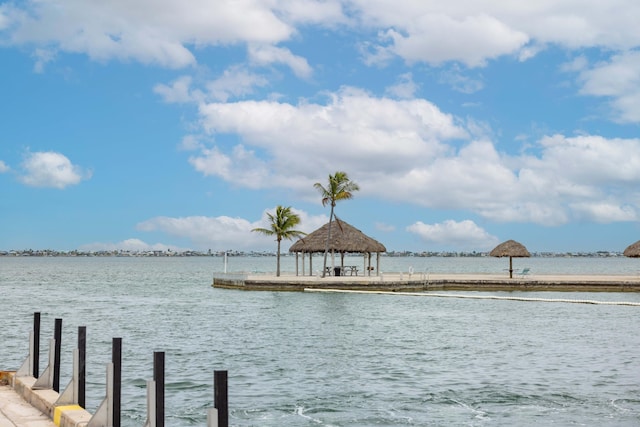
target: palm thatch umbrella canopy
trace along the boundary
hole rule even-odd
[[[371,254],[374,253],[378,254],[378,258],[377,262],[379,268],[379,253],[386,252],[386,247],[376,240],[366,235],[356,228],[341,220],[337,219],[333,223],[331,229],[331,238],[329,242],[329,251],[336,253],[340,253],[343,259],[345,253],[360,253],[368,255],[369,263],[367,267],[367,271],[371,271]],[[326,241],[329,229],[329,222],[322,226],[322,227],[300,239],[290,247],[289,252],[296,253],[302,253],[304,258],[304,253],[324,253],[326,246]],[[311,266],[310,268],[310,274],[312,274]]]
[[[640,241],[638,241],[630,245],[624,250],[623,255],[629,257],[640,257]]]
[[[528,251],[525,246],[518,242],[513,240],[509,240],[500,244],[493,249],[489,254],[490,256],[497,257],[509,257],[509,277],[512,278],[513,276],[512,257],[530,257],[530,253]]]

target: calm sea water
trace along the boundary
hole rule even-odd
[[[153,351],[165,351],[167,426],[205,426],[206,409],[213,404],[213,370],[229,370],[230,425],[236,426],[495,426],[572,425],[640,426],[640,307],[375,295],[253,292],[214,289],[210,286],[212,273],[224,269],[222,258],[0,258],[1,330],[0,369],[17,369],[28,353],[28,335],[36,310],[42,313],[41,347],[53,336],[54,319],[63,318],[62,389],[69,380],[78,326],[87,326],[87,409],[94,412],[104,395],[106,363],[110,361],[112,337],[123,338],[123,426],[140,426],[145,422],[145,382],[153,377]],[[624,258],[592,259],[568,258],[514,260],[514,268],[529,267],[536,273],[637,274],[640,264]],[[448,272],[499,272],[508,265],[505,259],[384,258],[382,271],[406,271],[410,265],[417,271]],[[275,258],[229,258],[227,271],[273,271]],[[548,294],[520,292],[520,296],[640,301],[639,294]],[[293,271],[293,258],[284,259],[283,270]],[[41,356],[41,371],[48,360],[44,347]]]

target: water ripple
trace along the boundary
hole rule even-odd
[[[15,368],[24,360],[34,311],[42,312],[42,341],[52,336],[54,318],[63,318],[63,348],[61,384],[70,379],[70,351],[75,347],[77,325],[87,326],[87,408],[94,411],[105,394],[105,367],[111,356],[112,337],[123,338],[123,427],[142,426],[146,417],[146,381],[153,378],[153,352],[165,351],[167,425],[178,427],[205,425],[207,408],[213,405],[213,370],[228,370],[230,418],[234,427],[363,426],[487,426],[592,425],[623,426],[640,425],[640,353],[640,318],[636,307],[542,304],[514,301],[435,299],[382,296],[228,291],[210,288],[212,259],[1,259],[0,284],[5,310],[0,310],[1,334],[0,360],[3,369]],[[584,299],[638,300],[638,294],[584,295]],[[45,349],[41,349],[41,365],[46,361]],[[525,296],[540,297],[533,291]]]

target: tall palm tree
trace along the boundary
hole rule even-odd
[[[269,236],[276,236],[277,246],[277,264],[276,275],[280,277],[280,261],[281,243],[282,239],[291,240],[291,239],[303,236],[307,234],[293,228],[301,222],[300,218],[297,214],[293,213],[290,207],[285,207],[278,205],[276,208],[275,214],[267,213],[269,220],[270,228],[255,228],[251,231],[260,233]]]
[[[326,274],[327,260],[327,256],[329,249],[329,245],[331,234],[331,228],[334,215],[334,211],[337,201],[353,199],[353,192],[358,191],[359,187],[356,183],[350,180],[346,172],[337,171],[334,175],[329,175],[328,184],[326,188],[320,183],[315,183],[314,186],[321,194],[323,207],[330,203],[330,217],[324,256],[323,270],[322,277],[324,278]]]

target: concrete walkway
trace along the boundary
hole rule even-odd
[[[15,391],[8,385],[0,385],[0,427],[54,427],[56,426],[49,417],[28,403]]]
[[[426,291],[552,291],[570,292],[574,291],[589,292],[640,292],[640,275],[540,275],[534,274],[520,275],[514,274],[514,278],[509,278],[508,273],[498,274],[461,274],[417,273],[413,274],[401,273],[386,273],[373,276],[329,276],[322,278],[315,276],[298,276],[287,274],[277,277],[271,274],[215,273],[212,286],[218,288],[275,291],[302,291],[307,288],[322,289],[332,288],[336,289],[382,291],[405,291],[409,292]]]

